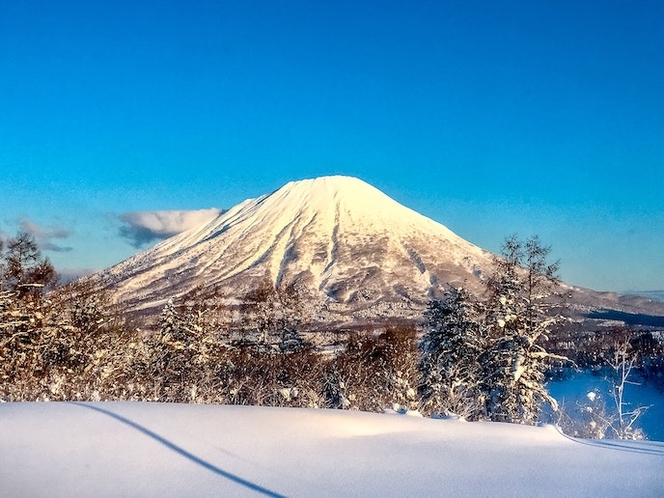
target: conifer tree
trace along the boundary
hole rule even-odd
[[[421,377],[420,388],[424,409],[428,412],[448,415],[455,414],[473,421],[482,416],[483,404],[478,387],[481,373],[477,359],[482,349],[484,340],[482,320],[479,303],[463,288],[451,288],[443,299],[431,301],[425,313],[425,323],[426,331],[420,343],[421,354],[420,367]]]
[[[146,342],[148,347],[149,364],[147,373],[154,378],[157,399],[161,401],[189,401],[192,385],[198,374],[195,360],[198,347],[197,328],[191,324],[186,319],[175,307],[170,299],[162,310],[158,323],[158,331],[149,337]]]

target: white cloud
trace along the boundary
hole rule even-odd
[[[122,225],[120,229],[120,235],[129,241],[134,247],[140,247],[151,242],[162,240],[182,232],[188,229],[203,225],[218,216],[222,211],[216,208],[197,210],[171,210],[131,212],[118,215]]]

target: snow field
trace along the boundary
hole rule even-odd
[[[536,427],[491,423],[471,423],[384,414],[327,410],[122,402],[118,403],[9,403],[0,405],[0,480],[4,497],[150,496],[420,496],[664,496],[664,443],[575,441],[562,435],[552,426]]]

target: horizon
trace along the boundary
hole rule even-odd
[[[440,223],[473,244],[497,254],[507,235],[538,236],[561,263],[560,277],[567,283],[602,291],[635,292],[664,290],[664,197],[660,191],[664,181],[664,33],[664,4],[653,0],[635,4],[613,0],[600,6],[587,0],[552,7],[519,0],[502,6],[479,2],[422,2],[409,7],[395,3],[312,5],[297,0],[282,6],[263,1],[247,5],[134,2],[94,5],[79,0],[45,4],[28,0],[7,6],[0,22],[0,41],[5,57],[0,58],[0,162],[2,193],[0,200],[0,237],[9,238],[22,229],[33,235],[60,273],[107,268],[162,239],[247,199],[270,193],[290,181],[340,174],[362,179],[396,201]]]

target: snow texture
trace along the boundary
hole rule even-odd
[[[553,426],[537,427],[492,423],[479,423],[346,411],[122,402],[118,403],[12,403],[0,405],[0,482],[4,497],[76,497],[285,496],[592,496],[612,497],[639,496],[664,496],[664,444],[651,442],[579,441],[564,437]]]

